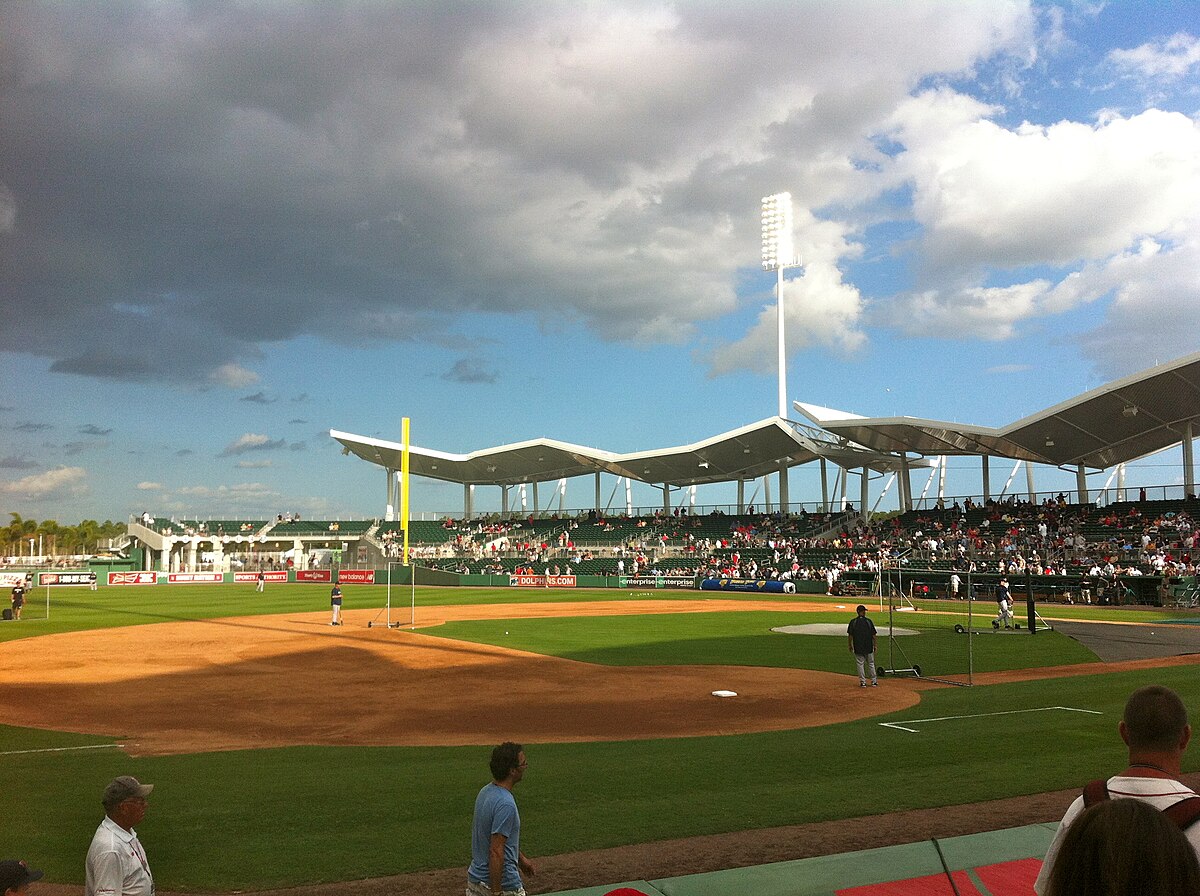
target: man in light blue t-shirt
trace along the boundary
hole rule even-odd
[[[472,828],[472,860],[468,870],[467,896],[525,896],[521,874],[534,875],[535,867],[520,850],[520,817],[512,791],[514,785],[522,780],[527,761],[521,745],[506,741],[492,751],[490,765],[493,781],[482,788],[476,799]]]

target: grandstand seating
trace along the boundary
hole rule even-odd
[[[293,520],[274,523],[269,532],[270,537],[318,537],[323,536],[334,537],[359,536],[365,533],[374,525],[374,521],[366,520],[353,521],[331,520]]]

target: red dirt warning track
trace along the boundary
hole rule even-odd
[[[166,623],[62,634],[10,642],[0,648],[0,680],[21,681],[20,687],[0,689],[0,721],[9,724],[112,736],[133,756],[292,745],[488,745],[500,737],[532,742],[637,739],[795,729],[884,714],[915,704],[925,682],[888,679],[881,688],[860,690],[852,676],[799,670],[717,666],[609,667],[434,637],[415,631],[366,626],[377,610],[349,610],[343,627],[329,627],[327,612]],[[450,620],[768,610],[791,612],[828,611],[826,606],[737,600],[645,601],[421,608],[417,628]],[[719,688],[738,692],[736,699],[711,696]]]

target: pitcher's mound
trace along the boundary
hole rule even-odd
[[[773,627],[770,631],[791,634],[819,635],[834,636],[843,636],[847,634],[846,625],[838,623],[814,623]],[[918,631],[898,627],[891,629],[891,633],[897,635],[917,635]]]

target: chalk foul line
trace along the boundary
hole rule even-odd
[[[121,748],[123,744],[99,744],[97,745],[85,745],[66,747],[19,750],[0,752],[0,756],[5,756],[40,753],[73,751],[82,750],[113,748]]]
[[[1050,711],[1061,711],[1101,715],[1103,712],[1063,706],[1051,706],[1018,710],[983,713],[910,720],[902,722],[880,722],[881,726],[911,733],[919,733],[918,729],[905,726],[925,723],[958,720]]]

